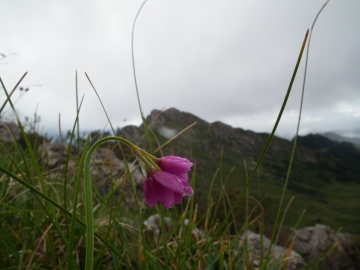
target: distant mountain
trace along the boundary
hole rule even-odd
[[[327,132],[322,134],[325,137],[333,141],[340,142],[348,142],[354,144],[359,150],[360,148],[360,137],[349,137],[343,136],[337,133],[333,132]]]
[[[360,128],[356,129],[346,130],[332,130],[332,132],[342,136],[344,137],[355,138],[360,138]]]
[[[311,150],[313,150],[316,154],[318,162],[318,166],[324,169],[329,172],[331,172],[336,176],[335,180],[344,182],[349,181],[360,182],[360,152],[353,143],[345,142],[336,142],[318,134],[309,134],[309,135],[298,138],[299,145],[306,147]]]
[[[308,211],[300,222],[301,226],[313,225],[317,223],[324,223],[336,228],[343,227],[344,231],[360,233],[360,166],[360,152],[350,143],[332,141],[318,134],[299,137],[284,203],[288,203],[291,197],[296,196],[285,219],[285,225],[289,227],[294,226],[304,209]],[[247,181],[245,176],[250,175],[264,148],[269,134],[234,128],[221,122],[208,123],[194,115],[172,108],[162,112],[157,110],[152,111],[146,120],[152,132],[152,143],[155,149],[193,123],[197,124],[166,145],[162,150],[163,155],[173,154],[185,157],[196,164],[196,198],[200,211],[207,212],[202,207],[202,201],[206,199],[212,182],[214,179],[214,195],[223,185],[228,190],[229,200],[233,202]],[[269,209],[279,204],[287,172],[293,146],[292,141],[274,137],[261,166],[249,188],[249,194],[259,201],[264,209]],[[128,126],[117,131],[118,135],[126,138],[135,143],[139,142],[141,147],[147,148],[147,143],[143,137],[144,132],[142,127]],[[271,222],[275,216],[275,209],[267,211],[267,216]]]

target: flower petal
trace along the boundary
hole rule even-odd
[[[181,203],[183,198],[182,194],[178,193],[174,193],[174,204],[180,204]]]
[[[183,196],[189,196],[194,194],[192,188],[188,182],[183,181],[183,185],[184,187],[183,192]]]
[[[154,183],[157,182],[163,186],[177,193],[182,193],[183,191],[183,182],[177,175],[162,171],[158,171],[153,175]],[[154,188],[156,189],[155,185]]]
[[[151,207],[155,206],[158,201],[158,198],[152,184],[153,184],[153,180],[150,176],[149,178],[146,178],[144,182],[144,195],[146,203]]]
[[[190,161],[185,158],[183,158],[175,156],[166,156],[158,159],[157,162],[161,170],[171,173],[176,174],[180,174],[187,173],[193,165]]]
[[[174,191],[173,191],[166,187],[156,181],[153,182],[153,183],[156,194],[158,199],[163,206],[167,208],[170,208],[174,206],[174,202],[175,198],[174,195]]]
[[[194,194],[194,193],[189,183],[188,182],[188,177],[187,173],[183,174],[177,176],[181,179],[184,189],[183,192],[183,196],[189,196]]]
[[[178,177],[183,181],[189,182],[188,181],[188,174],[186,173],[182,173],[184,174],[178,174]]]

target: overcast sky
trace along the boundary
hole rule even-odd
[[[270,132],[278,114],[292,74],[306,30],[310,27],[324,0],[297,0],[291,1],[247,0],[148,0],[139,15],[135,29],[134,47],[137,78],[142,107],[145,115],[156,109],[175,107],[182,111],[190,112],[209,122],[220,121],[236,127],[262,132]],[[72,127],[76,114],[75,85],[75,71],[78,71],[79,96],[85,96],[80,115],[81,130],[103,129],[107,121],[101,105],[84,74],[88,74],[100,96],[115,127],[140,123],[140,115],[136,97],[131,55],[131,32],[133,22],[142,0],[76,1],[71,0],[51,1],[0,1],[0,53],[7,55],[0,58],[0,75],[9,92],[24,73],[29,72],[20,86],[31,88],[19,98],[22,92],[17,90],[12,99],[21,117],[33,117],[35,110],[41,117],[41,126],[49,133],[57,132],[60,113],[62,130],[67,130]],[[302,120],[299,133],[360,129],[360,0],[332,0],[323,11],[316,24],[312,35]],[[282,120],[277,132],[279,136],[291,137],[295,133],[299,107],[305,59],[304,57]],[[6,98],[1,92],[0,97],[2,103]]]

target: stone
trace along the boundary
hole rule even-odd
[[[143,222],[144,226],[144,230],[146,234],[151,239],[158,239],[160,235],[161,229],[161,221],[159,213],[154,215],[152,215],[147,219]],[[195,226],[192,231],[192,235],[191,236],[194,241],[199,241],[199,240],[204,238],[205,236],[204,232],[197,227]],[[166,231],[170,231],[172,227],[172,223],[170,218],[168,217],[164,217],[164,222]],[[188,227],[189,223],[189,219],[185,219],[184,222],[185,227]]]
[[[146,234],[147,235],[151,238],[153,238],[157,239],[160,235],[161,221],[159,213],[154,215],[152,215],[147,219],[143,222],[144,226],[144,230]],[[172,225],[169,217],[164,217],[164,224],[167,231],[169,231],[170,230]]]
[[[298,253],[293,250],[289,250],[286,248],[276,245],[272,245],[271,248],[270,255],[272,258],[269,266],[271,266],[271,262],[276,262],[284,258],[286,261],[286,270],[295,270],[299,269],[305,265],[305,261]],[[251,263],[252,267],[256,267],[260,266],[261,235],[248,230],[240,237],[240,245],[243,245],[247,240],[249,261]],[[266,236],[262,236],[262,246],[263,258],[265,258],[269,250],[270,246],[270,240]]]
[[[10,122],[4,122],[0,121],[0,139],[6,142],[11,142],[19,140],[21,136],[21,132],[17,124]]]
[[[360,269],[360,259],[358,258],[358,254],[354,245],[355,238],[351,234],[338,232],[325,225],[317,224],[315,226],[302,228],[296,231],[293,249],[300,253],[308,263],[314,260],[319,260],[319,269],[346,270],[351,270]]]
[[[47,163],[48,166],[52,169],[56,168],[62,165],[65,165],[67,153],[67,148],[68,146],[63,144],[57,143],[47,142],[43,142],[45,143],[40,144],[38,148],[38,153],[42,156],[42,160]],[[76,154],[76,147],[72,146],[70,150],[71,154],[74,155]]]

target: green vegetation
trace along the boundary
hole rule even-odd
[[[310,135],[299,138],[285,199],[285,203],[289,202],[291,198],[295,197],[284,221],[285,228],[290,229],[294,226],[301,213],[306,210],[305,214],[300,222],[299,226],[313,226],[318,223],[325,224],[336,229],[356,234],[360,233],[359,223],[360,217],[360,199],[358,195],[360,191],[360,181],[359,174],[360,153],[352,144],[333,142],[319,135]],[[220,188],[225,180],[227,190],[240,189],[246,185],[246,175],[252,172],[265,144],[269,134],[260,134],[228,126],[218,122],[210,124],[193,115],[181,112],[175,109],[169,109],[161,114],[158,121],[153,123],[152,127],[159,143],[163,143],[167,140],[156,131],[164,127],[175,130],[180,130],[193,123],[198,123],[170,144],[162,149],[164,154],[178,153],[196,162],[198,169],[196,191],[196,199],[201,206],[207,199],[207,195],[215,173],[221,162],[222,176],[219,172],[215,178],[214,185],[215,189]],[[248,189],[249,194],[262,203],[263,209],[269,209],[265,215],[267,224],[274,224],[275,215],[282,193],[293,142],[275,137],[265,157],[262,165]],[[152,121],[159,112],[154,110],[148,120]]]
[[[191,115],[172,110],[162,114],[155,112],[146,122],[142,113],[139,95],[137,90],[140,113],[144,121],[142,127],[119,130],[116,135],[124,137],[159,156],[173,154],[185,157],[195,163],[189,178],[196,195],[184,198],[181,204],[171,209],[163,209],[160,205],[150,209],[142,198],[142,185],[135,182],[136,160],[128,150],[113,142],[109,142],[96,151],[109,150],[125,161],[120,171],[108,156],[90,165],[89,147],[98,143],[79,137],[78,114],[67,140],[58,146],[61,163],[54,162],[46,147],[46,139],[36,134],[36,124],[29,130],[25,130],[16,113],[9,94],[1,80],[2,87],[7,97],[0,111],[9,103],[15,115],[22,136],[18,140],[10,128],[14,140],[0,142],[0,269],[223,269],[286,269],[294,241],[294,232],[289,228],[319,222],[357,232],[356,224],[359,218],[359,183],[351,164],[356,165],[357,153],[344,163],[337,161],[345,156],[337,150],[337,145],[314,150],[274,137],[275,133],[290,94],[308,36],[307,32],[286,94],[271,134],[259,134],[229,127],[219,122],[209,124]],[[259,255],[255,258],[251,256],[252,249],[246,240],[248,229],[259,232],[261,239],[265,233],[270,239],[270,249],[264,251],[263,240],[259,245]],[[180,132],[176,139],[163,136],[163,127]],[[271,247],[278,243],[285,247],[277,258],[272,252]],[[158,217],[157,228],[151,228],[146,219],[151,216]],[[319,266],[317,260],[310,263],[308,269]],[[345,171],[338,168],[335,164],[344,164]],[[77,101],[77,112],[82,107]],[[16,90],[26,73],[14,88]],[[306,145],[306,141],[300,140],[300,144]],[[194,122],[198,123],[186,131]],[[303,217],[303,209],[308,209]]]

